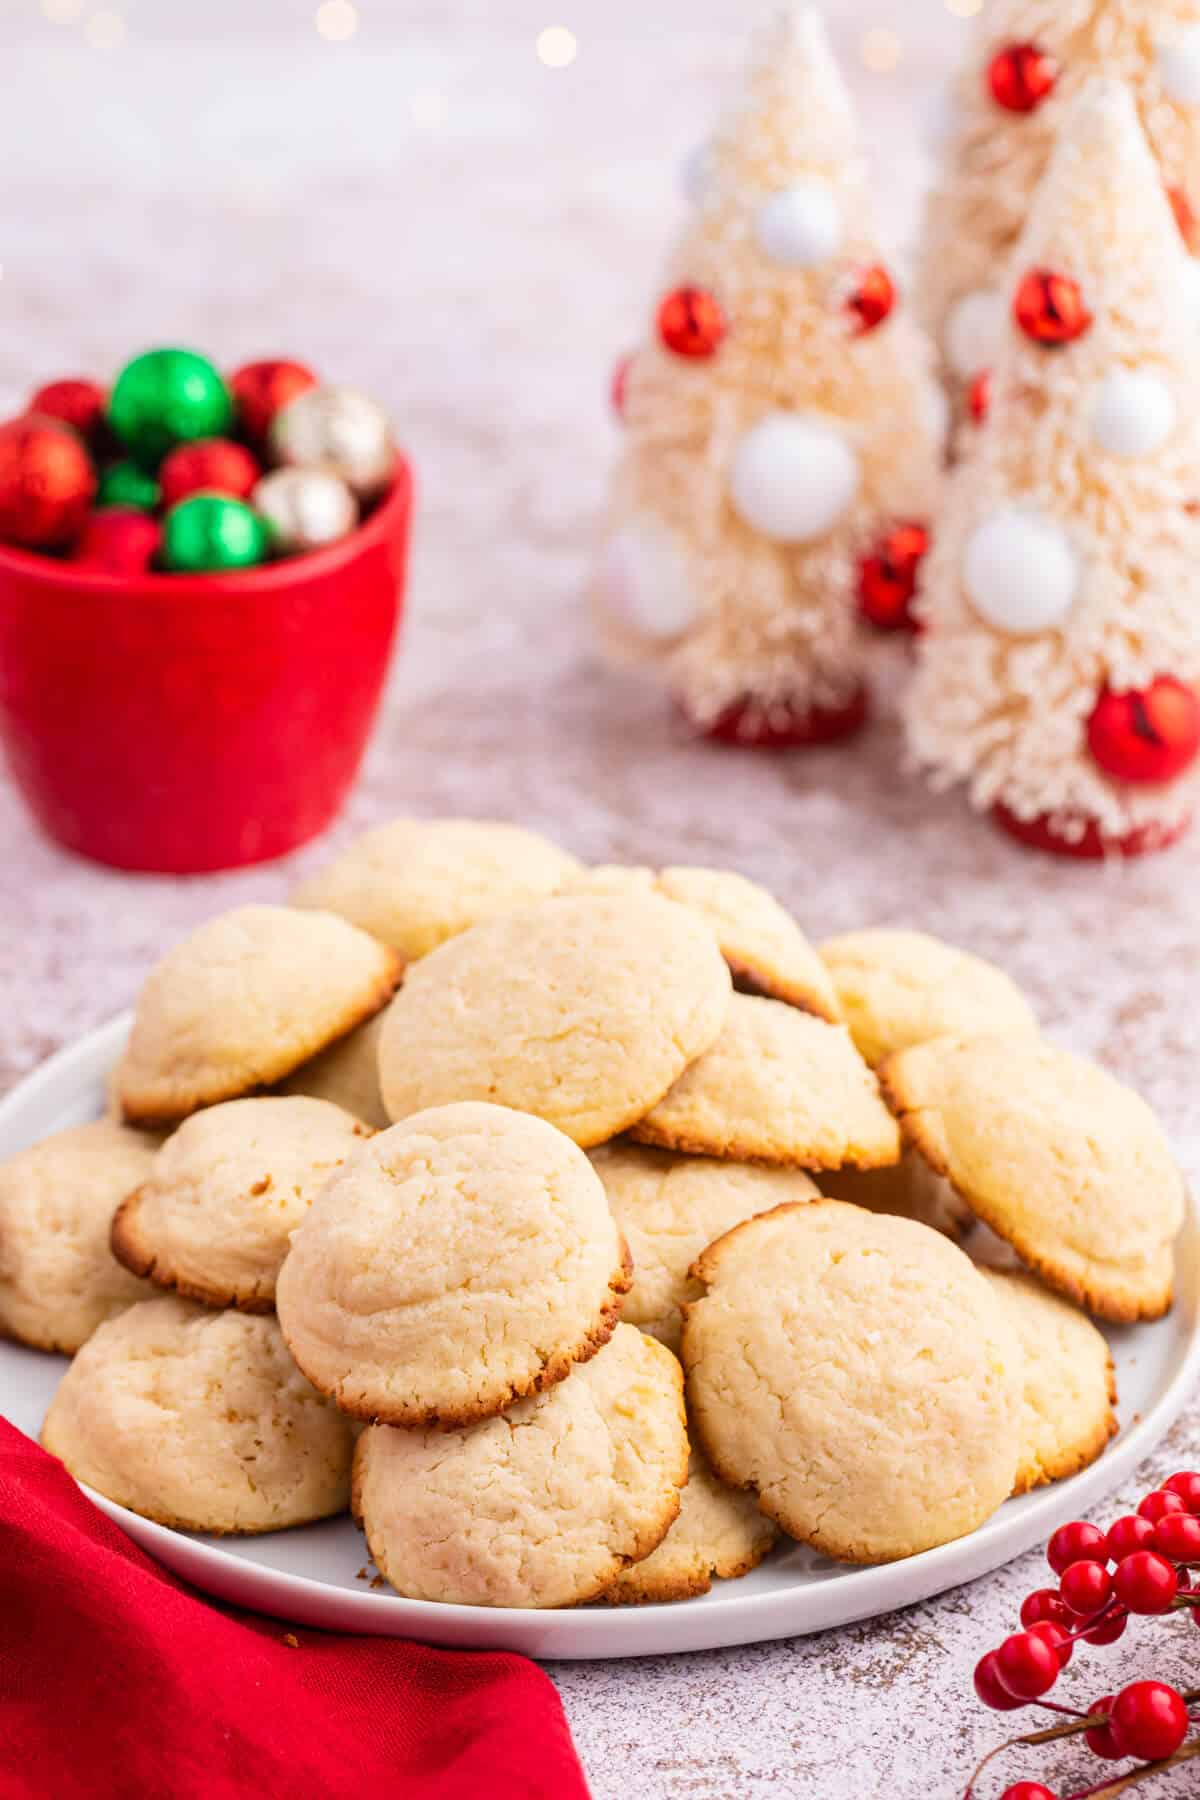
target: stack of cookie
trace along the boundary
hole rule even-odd
[[[501,824],[402,821],[370,834],[302,888],[290,908],[250,907],[210,922],[148,977],[113,1092],[121,1116],[38,1145],[0,1170],[0,1327],[43,1347],[78,1352],[47,1418],[43,1439],[82,1480],[153,1518],[205,1531],[268,1530],[355,1506],[377,1566],[402,1594],[457,1603],[529,1606],[681,1599],[755,1566],[780,1530],[834,1557],[864,1563],[909,1555],[974,1529],[1011,1493],[1083,1467],[1116,1430],[1109,1350],[1085,1312],[1114,1321],[1156,1317],[1171,1303],[1172,1241],[1183,1218],[1183,1184],[1156,1121],[1141,1101],[1100,1070],[1042,1042],[1030,1007],[1001,971],[913,931],[859,931],[815,949],[774,899],[739,875],[700,868],[585,868],[542,838]],[[978,1267],[955,1241],[981,1220],[970,1241],[1005,1269]]]

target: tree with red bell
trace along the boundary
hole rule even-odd
[[[1127,88],[1097,80],[1076,99],[1012,260],[1005,332],[987,379],[987,421],[938,521],[936,543],[922,571],[915,611],[933,630],[919,640],[916,675],[906,703],[907,732],[917,757],[939,781],[966,780],[973,802],[1025,845],[1072,856],[1134,855],[1173,842],[1187,823],[1200,783],[1200,519],[1192,500],[1200,488],[1200,339],[1177,272],[1182,261],[1175,218]]]
[[[607,650],[657,677],[696,729],[723,743],[773,749],[828,742],[858,730],[868,714],[864,672],[869,625],[900,624],[925,539],[925,520],[939,485],[942,416],[928,352],[874,238],[857,125],[815,9],[792,6],[782,9],[755,49],[742,100],[723,121],[705,155],[693,216],[653,310],[647,342],[621,364],[611,392],[624,431],[607,536],[591,597]]]

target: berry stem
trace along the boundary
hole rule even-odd
[[[973,1770],[961,1800],[973,1800],[974,1788],[987,1765],[1007,1750],[1016,1747],[1034,1747],[1076,1734],[1106,1722],[1107,1714],[1080,1714],[1068,1722],[1011,1738],[988,1752]],[[1111,1782],[1067,1796],[1067,1800],[1096,1800],[1102,1796],[1107,1800],[1121,1792],[1132,1783],[1200,1754],[1200,1740],[1190,1745],[1185,1745],[1170,1758],[1148,1765],[1126,1776],[1118,1777],[1115,1785]],[[1200,1700],[1200,1689],[1182,1690],[1180,1697],[1189,1705]]]
[[[1200,1754],[1200,1742],[1184,1746],[1170,1757],[1146,1764],[1129,1773],[1067,1796],[1065,1800],[1111,1800],[1144,1781],[1194,1758]]]

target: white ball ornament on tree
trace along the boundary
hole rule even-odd
[[[268,523],[275,552],[281,554],[302,554],[338,541],[355,528],[359,511],[355,496],[342,478],[327,469],[290,467],[272,471],[257,483],[251,495],[251,505]]]
[[[1182,106],[1200,106],[1200,25],[1194,25],[1179,33],[1159,40],[1155,46],[1156,58],[1160,81],[1167,98]]]
[[[704,199],[712,179],[714,158],[712,146],[708,139],[695,144],[686,155],[680,168],[680,182],[686,199],[693,205],[699,205]]]
[[[829,531],[855,499],[860,481],[859,457],[840,429],[817,414],[781,411],[769,413],[742,436],[734,450],[729,476],[729,495],[734,508],[746,524],[774,542],[801,543],[815,540]]]
[[[699,608],[685,559],[668,533],[655,520],[647,518],[625,526],[606,543],[597,576],[596,597],[609,622],[623,635],[631,635],[658,646],[677,640],[694,622]]]
[[[1005,506],[984,519],[967,537],[963,566],[963,582],[971,604],[982,619],[996,629],[1013,635],[1028,635],[1059,626],[1071,610],[1080,580],[1079,560],[1066,531],[1035,509],[1021,506]]]
[[[994,362],[1002,344],[1007,322],[1007,310],[1004,297],[995,291],[980,289],[963,296],[953,307],[946,323],[944,341],[946,353],[954,373],[966,381]]]
[[[817,179],[807,179],[771,196],[762,203],[755,217],[754,230],[760,249],[774,263],[785,268],[810,269],[825,263],[836,253],[842,238],[841,220],[836,198],[828,184]]]
[[[277,414],[271,428],[270,443],[277,462],[287,465],[327,469],[340,476],[361,500],[376,496],[388,485],[395,467],[396,449],[389,419],[383,408],[361,391],[345,386],[319,385],[305,391]]]
[[[1090,416],[1091,435],[1099,447],[1116,456],[1130,458],[1149,455],[1161,447],[1175,427],[1177,411],[1172,391],[1158,375],[1117,367],[1095,387]]]

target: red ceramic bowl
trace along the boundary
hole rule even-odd
[[[0,736],[18,786],[43,829],[69,849],[122,869],[199,873],[280,857],[321,831],[337,812],[357,772],[379,701],[400,614],[412,501],[411,473],[401,460],[391,490],[354,534],[327,549],[263,568],[226,575],[150,575],[132,580],[0,546]]]

